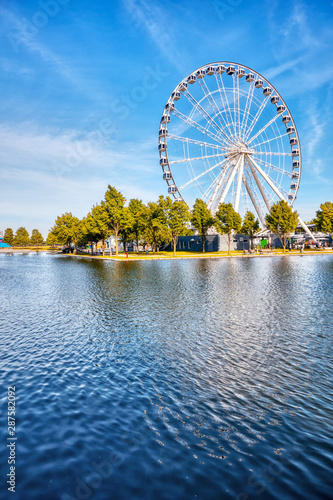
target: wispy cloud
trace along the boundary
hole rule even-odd
[[[320,33],[311,17],[310,7],[300,0],[290,4],[290,15],[284,17],[279,2],[272,3],[268,12],[269,28],[273,55],[277,63],[266,71],[267,78],[274,78],[288,72],[289,93],[301,93],[316,89],[325,84],[331,84],[333,76],[333,67],[327,61],[331,55],[330,51],[332,34],[331,30],[327,30],[322,25]]]
[[[86,82],[85,78],[74,70],[74,64],[64,58],[39,41],[39,29],[35,27],[30,21],[22,17],[10,10],[0,7],[0,17],[7,33],[7,37],[11,44],[13,51],[17,53],[24,49],[38,56],[44,65],[54,74],[58,75],[73,87],[77,91],[99,100],[100,96],[96,93],[94,94],[94,89],[91,87],[90,82]],[[2,58],[1,63],[3,67],[10,71],[14,68],[12,58]],[[27,62],[18,72],[29,71]],[[40,29],[47,30],[47,25]]]
[[[174,43],[175,37],[175,32],[171,34],[172,24],[167,22],[168,13],[170,10],[163,9],[155,3],[144,0],[123,0],[125,7],[139,25],[144,26],[153,42],[159,49],[165,58],[167,58],[172,65],[180,71],[184,71],[182,67],[180,53],[176,43]]]
[[[306,55],[302,55],[304,56],[301,56],[296,59],[292,59],[277,66],[276,65],[264,71],[264,74],[266,78],[271,79],[276,77],[288,71],[289,71],[306,59]]]
[[[305,4],[299,1],[294,3],[291,15],[281,27],[280,33],[284,38],[289,39],[297,40],[297,44],[293,45],[293,50],[303,50],[307,48],[311,50],[321,48],[323,44],[320,38],[312,33],[310,26]]]
[[[329,117],[316,100],[308,103],[305,111],[307,127],[305,127],[303,132],[302,151],[302,156],[304,160],[304,167],[312,174],[311,176],[312,182],[322,182],[327,183],[331,182],[328,170],[330,168],[324,156],[320,154],[320,149],[325,137],[326,132],[330,129],[329,122]]]

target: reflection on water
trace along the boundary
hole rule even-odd
[[[26,256],[0,257],[2,314],[0,319],[2,356],[1,371],[4,390],[11,384],[17,385],[18,467],[20,474],[17,498],[28,499],[108,498],[125,499],[216,499],[291,498],[330,499],[332,456],[330,445],[331,376],[332,362],[331,338],[333,286],[333,261],[332,256],[252,259],[157,261],[122,263],[31,254]],[[6,401],[3,390],[1,402],[3,415]],[[1,463],[2,471],[7,468],[5,458]]]

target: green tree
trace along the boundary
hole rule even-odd
[[[47,237],[46,241],[46,245],[53,246],[60,243],[59,242],[58,239],[52,230],[50,230]]]
[[[156,239],[156,249],[159,253],[161,246],[172,242],[172,237],[171,232],[168,226],[163,226],[162,229],[157,232]]]
[[[105,241],[110,235],[111,231],[109,227],[109,217],[108,212],[105,206],[101,205],[95,205],[92,209],[91,214],[91,218],[88,218],[87,223],[91,225],[91,231],[96,237],[98,242],[100,239],[102,242],[102,247],[103,257],[105,254]]]
[[[134,218],[132,213],[129,207],[124,207],[123,213],[122,216],[122,226],[120,231],[120,235],[123,245],[125,253],[127,244],[128,243],[134,240],[135,236],[133,230]]]
[[[144,236],[145,240],[151,245],[154,253],[162,243],[171,241],[171,236],[168,225],[166,212],[168,207],[168,201],[162,196],[160,196],[158,202],[149,202],[147,207],[143,211],[142,216],[144,220],[145,227]]]
[[[123,229],[126,222],[125,217],[124,209],[125,199],[121,192],[118,191],[113,187],[109,185],[107,190],[105,194],[105,200],[101,204],[103,208],[105,208],[108,214],[108,224],[112,234],[114,235],[116,244],[116,256],[118,256],[118,238],[122,229]]]
[[[83,218],[80,222],[80,234],[79,245],[85,245],[89,244],[91,247],[91,253],[93,256],[94,245],[99,241],[100,237],[96,229],[96,225],[91,213],[89,212],[86,217]]]
[[[333,232],[333,203],[331,202],[324,202],[326,203],[320,205],[320,209],[316,213],[316,217],[314,221],[317,227],[317,230],[325,233],[329,233]]]
[[[268,213],[265,218],[267,229],[278,235],[278,236],[283,247],[283,253],[290,237],[294,232],[297,226],[298,222],[298,216],[297,212],[293,210],[289,204],[286,201],[282,200],[272,205],[269,215]]]
[[[11,228],[7,228],[4,233],[3,242],[6,243],[10,246],[12,245],[14,238],[13,230]]]
[[[30,240],[28,231],[23,227],[20,227],[16,232],[15,236],[12,243],[13,243],[13,246],[26,246],[29,244],[29,240]]]
[[[176,256],[176,248],[178,241],[179,236],[186,234],[187,230],[187,224],[190,220],[190,213],[187,204],[183,201],[172,201],[168,196],[167,201],[168,208],[167,209],[167,221],[170,231],[172,239],[173,249],[173,255]]]
[[[33,229],[32,232],[30,240],[30,243],[35,246],[38,246],[44,243],[44,239],[42,235],[37,229]]]
[[[198,230],[201,237],[203,248],[203,252],[205,252],[205,244],[207,237],[208,230],[215,224],[215,220],[212,215],[206,204],[203,200],[197,199],[196,200],[193,207],[191,221],[194,227]]]
[[[78,218],[73,216],[72,213],[66,213],[56,218],[55,224],[51,230],[55,237],[59,243],[68,245],[69,246],[72,242],[74,245],[74,253],[77,254],[77,244],[81,235],[82,228],[80,222]]]
[[[228,255],[230,255],[230,251],[231,239],[234,233],[240,231],[242,225],[242,221],[241,217],[234,209],[232,203],[221,203],[218,208],[216,215],[216,221],[215,225],[217,230],[222,234],[227,234],[228,238]]]
[[[145,206],[141,200],[135,199],[131,199],[128,207],[132,215],[133,219],[132,226],[133,240],[135,241],[137,248],[137,252],[139,252],[139,243],[141,239],[145,229],[145,221],[144,216],[145,210]]]
[[[254,235],[258,232],[260,228],[259,221],[258,219],[255,219],[255,215],[251,212],[247,211],[244,217],[243,222],[241,229],[241,232],[246,235],[249,236],[250,240],[250,248],[253,248],[253,239]]]

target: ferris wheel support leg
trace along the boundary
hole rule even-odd
[[[234,167],[234,168],[229,178],[226,186],[222,194],[220,199],[220,203],[223,203],[227,195],[233,181],[236,173],[238,169],[241,159],[242,158],[240,158]]]
[[[308,227],[300,217],[299,215],[298,218],[298,219],[301,226],[305,231],[313,240],[313,241],[317,242],[317,240],[312,233]]]
[[[249,195],[249,196],[254,207],[260,220],[263,227],[264,228],[266,228],[266,225],[265,220],[257,204],[253,194],[247,181],[244,174],[243,175],[243,182]]]
[[[245,156],[241,155],[240,160],[240,164],[238,168],[238,174],[237,185],[235,201],[235,211],[238,212],[239,210],[239,206],[241,187],[242,182],[244,167],[244,157]]]
[[[210,209],[213,216],[215,215],[218,209],[218,207],[221,202],[221,193],[224,191],[226,184],[231,176],[233,172],[233,167],[231,166],[227,174],[224,179],[223,178],[220,186],[212,202]]]
[[[226,166],[220,175],[213,192],[207,204],[208,209],[211,210],[217,194],[221,187],[223,181],[228,170],[229,166]]]
[[[251,159],[249,160],[252,164],[257,170],[261,175],[267,183],[279,198],[286,201],[284,196],[267,175],[255,161],[253,158],[249,158]]]
[[[262,176],[266,181],[281,200],[287,201],[285,198],[269,178],[262,170],[252,158],[250,160]],[[313,240],[318,241],[316,239],[309,229],[299,216],[298,215],[299,222],[302,227],[308,235],[310,235]]]
[[[254,178],[257,185],[262,196],[268,211],[270,211],[270,204],[268,200],[263,187],[253,166],[252,161],[248,156],[247,159],[251,172]]]

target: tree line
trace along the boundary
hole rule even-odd
[[[171,243],[175,255],[179,236],[192,235],[194,231],[190,230],[190,223],[197,229],[201,236],[204,250],[208,231],[213,226],[221,233],[231,235],[233,231],[238,231],[242,225],[241,217],[234,210],[231,204],[221,204],[215,218],[202,200],[197,199],[191,213],[185,201],[173,200],[169,197],[160,196],[156,202],[149,202],[145,204],[140,199],[132,199],[125,205],[126,200],[122,193],[115,188],[109,185],[103,200],[98,204],[94,205],[89,213],[81,220],[69,213],[58,216],[47,238],[47,244],[59,243],[68,245],[73,244],[75,254],[78,247],[90,243],[91,247],[101,240],[103,256],[105,252],[106,239],[113,235],[115,240],[116,255],[118,255],[118,242],[122,241],[125,252],[129,242],[135,242],[136,247],[150,245],[154,254],[163,245]],[[248,213],[244,220],[244,230],[249,231],[254,234],[259,228],[259,224],[252,213]]]
[[[226,235],[228,240],[228,251],[230,255],[230,248],[233,235],[239,233],[249,236],[252,245],[253,238],[260,229],[259,221],[252,212],[248,211],[243,218],[235,211],[231,203],[221,203],[214,217],[203,200],[197,199],[191,212],[184,201],[173,200],[169,197],[160,196],[157,201],[144,204],[140,199],[131,199],[126,206],[126,200],[122,193],[115,188],[109,185],[103,200],[98,204],[94,205],[86,217],[80,219],[68,213],[58,216],[47,237],[46,244],[74,245],[75,254],[78,246],[91,245],[92,250],[99,240],[102,245],[102,252],[105,253],[106,240],[113,234],[116,247],[116,255],[118,255],[118,242],[122,241],[125,252],[130,242],[135,242],[138,250],[140,244],[144,247],[150,245],[154,254],[163,245],[171,243],[175,255],[179,236],[192,235],[191,224],[199,232],[202,242],[202,251],[205,252],[205,245],[210,228],[215,228],[218,233]],[[278,236],[284,250],[291,235],[295,230],[298,224],[298,214],[284,200],[272,205],[270,212],[265,218],[266,227]],[[31,238],[24,227],[20,227],[14,236],[12,229],[7,228],[3,240],[11,246],[43,245],[43,237],[37,229],[32,230]],[[333,202],[327,202],[320,205],[320,209],[316,213],[316,217],[311,222],[316,224],[318,230],[328,233],[333,232]]]
[[[4,233],[3,242],[8,244],[10,246],[15,246],[24,247],[30,245],[35,246],[39,246],[44,244],[44,239],[41,233],[36,229],[32,229],[31,237],[25,227],[21,227],[17,229],[15,235],[11,228],[7,228]]]
[[[245,214],[244,219],[235,211],[231,203],[221,203],[214,217],[203,200],[197,199],[191,212],[184,201],[173,200],[169,197],[160,196],[156,202],[149,202],[145,204],[140,199],[131,199],[127,206],[125,196],[114,187],[109,185],[103,200],[98,204],[94,205],[86,217],[80,219],[69,213],[58,216],[47,238],[47,243],[52,244],[56,243],[69,245],[73,243],[75,254],[78,246],[89,244],[92,248],[101,240],[103,256],[105,252],[106,240],[113,234],[115,241],[116,255],[118,255],[118,242],[122,241],[125,252],[129,243],[135,242],[136,247],[150,245],[154,254],[163,245],[171,243],[175,255],[179,236],[192,235],[193,231],[189,228],[191,223],[201,236],[203,253],[209,229],[213,227],[221,234],[225,234],[228,239],[228,253],[230,253],[231,240],[236,233],[248,235],[252,243],[254,236],[260,229],[259,221],[255,217],[253,213],[249,211]],[[285,250],[289,237],[295,230],[298,224],[298,214],[284,200],[272,205],[270,212],[266,217],[266,227],[279,236],[282,245]],[[320,228],[333,228],[333,204],[328,202],[320,206],[321,210],[317,212],[317,223]]]

